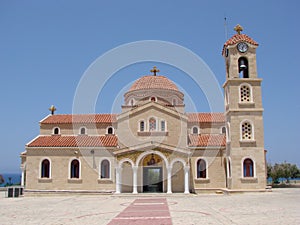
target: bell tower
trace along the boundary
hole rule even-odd
[[[243,29],[239,24],[234,29],[237,33],[224,43],[222,54],[225,60],[226,70],[226,80],[223,86],[225,95],[225,112],[227,137],[226,148],[227,180],[226,184],[228,189],[236,190],[253,189],[265,189],[266,185],[266,169],[264,143],[263,118],[263,112],[261,90],[261,85],[262,79],[257,77],[256,54],[256,50],[258,43],[245,34],[242,34]]]

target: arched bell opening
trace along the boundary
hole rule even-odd
[[[242,78],[249,78],[249,73],[248,60],[244,57],[240,57],[238,61],[238,65],[239,77]]]

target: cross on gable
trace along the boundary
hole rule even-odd
[[[234,29],[238,34],[242,33],[240,32],[243,31],[243,27],[241,25],[237,24],[234,28]]]
[[[53,104],[49,109],[49,110],[51,113],[51,115],[54,115],[54,113],[56,110],[55,106]]]

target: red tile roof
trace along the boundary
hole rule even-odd
[[[117,121],[117,115],[115,114],[84,114],[80,115],[64,114],[58,114],[56,115],[52,115],[46,118],[42,121],[40,122],[43,124],[63,124],[82,123],[113,123]]]
[[[75,136],[69,136],[53,135],[51,136],[40,136],[27,145],[29,147],[113,147],[117,146],[118,142],[118,141],[117,137],[113,135],[101,136],[89,136],[85,135]]]
[[[131,87],[129,91],[139,90],[150,89],[163,89],[179,91],[177,87],[172,81],[167,78],[163,76],[160,76],[148,75],[140,78],[136,81],[134,83]]]
[[[188,118],[188,122],[208,123],[212,123],[216,122],[225,123],[225,118],[224,113],[187,113]]]
[[[62,114],[59,114],[55,115],[51,115],[40,122],[43,124],[62,124],[83,123],[115,123],[117,120],[117,115],[115,114],[90,114],[82,115]],[[214,122],[225,122],[225,118],[223,113],[187,113],[188,118],[188,122],[201,122],[205,123]]]
[[[233,45],[243,41],[253,45],[259,46],[257,45],[259,44],[247,35],[245,34],[236,34],[231,37],[231,38],[226,41],[223,47],[222,54],[224,53],[225,48],[229,45]]]
[[[226,139],[225,135],[221,134],[215,134],[217,135],[211,134],[202,134],[198,135],[190,134],[189,137],[189,147],[204,147],[211,146],[209,147],[216,146],[225,146],[226,144]]]

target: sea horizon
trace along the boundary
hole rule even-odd
[[[21,182],[21,173],[0,173],[0,175],[2,175],[4,179],[4,181],[1,185],[0,183],[0,187],[4,187],[6,185],[19,185]]]

